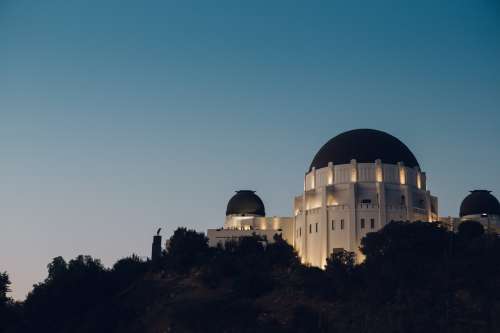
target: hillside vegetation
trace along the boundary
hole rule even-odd
[[[48,278],[35,286],[24,302],[18,303],[7,297],[10,284],[7,273],[0,274],[0,332],[82,332],[152,332],[351,332],[500,332],[500,241],[498,236],[486,235],[480,224],[473,222],[462,223],[458,233],[451,233],[435,223],[417,223],[392,222],[378,232],[368,234],[362,241],[361,252],[367,257],[363,264],[355,265],[354,254],[345,252],[330,256],[325,270],[302,265],[293,248],[280,238],[267,245],[258,237],[243,238],[222,248],[209,248],[205,235],[179,227],[170,239],[168,251],[156,262],[144,261],[136,256],[121,259],[108,270],[98,260],[88,256],[80,256],[67,262],[61,257],[54,258],[48,266]]]

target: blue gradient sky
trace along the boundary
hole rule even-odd
[[[495,1],[444,1],[392,2],[319,1],[246,2],[230,1],[42,1],[0,0],[0,270],[8,270],[12,278],[15,297],[22,299],[33,283],[46,277],[46,264],[57,254],[69,258],[85,253],[101,258],[106,265],[132,253],[149,255],[151,236],[159,225],[167,236],[180,224],[201,230],[222,225],[226,202],[236,189],[254,189],[261,196],[270,215],[291,215],[292,198],[301,192],[303,175],[316,151],[332,136],[349,129],[364,127],[380,129],[397,136],[411,148],[428,176],[429,189],[440,198],[440,215],[456,215],[461,199],[473,188],[488,188],[500,197],[500,5]]]

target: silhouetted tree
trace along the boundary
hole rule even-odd
[[[150,267],[150,263],[143,260],[137,255],[134,254],[130,256],[119,260],[113,265],[111,272],[114,280],[119,286],[123,288],[127,286],[135,280],[141,277],[148,271]]]
[[[470,240],[478,238],[484,235],[485,231],[484,228],[481,223],[480,223],[476,221],[465,221],[461,223],[460,223],[458,227],[458,236],[463,239],[466,240]]]
[[[364,265],[375,272],[381,278],[380,282],[390,285],[391,290],[403,284],[410,287],[428,280],[429,275],[425,273],[434,267],[437,263],[441,264],[449,250],[450,233],[436,224],[424,222],[391,222],[378,232],[368,234],[361,242],[360,250],[366,257]]]
[[[5,303],[7,300],[7,293],[10,292],[10,287],[11,283],[7,272],[0,272],[0,303]]]
[[[254,235],[246,237],[241,237],[237,242],[228,244],[226,245],[225,250],[231,253],[236,256],[238,260],[241,264],[241,268],[244,269],[247,267],[251,267],[254,269],[263,268],[263,266],[267,265],[266,259],[264,255],[265,251],[265,247],[266,241],[260,236],[254,234]]]
[[[289,275],[289,286],[288,290],[299,290],[309,296],[314,297],[318,297],[323,298],[332,296],[328,293],[331,291],[328,287],[328,282],[327,278],[323,270],[317,267],[302,265],[300,265],[293,269]]]
[[[297,253],[293,247],[287,242],[283,239],[281,235],[276,234],[274,237],[274,242],[266,246],[265,250],[265,254],[266,258],[272,266],[280,268],[291,268],[301,264]]]
[[[167,250],[165,261],[167,266],[172,268],[177,271],[185,273],[198,264],[201,264],[208,254],[209,253],[208,240],[203,233],[199,233],[194,230],[189,230],[185,228],[179,228],[175,230],[173,235],[170,239]]]
[[[232,276],[232,289],[237,293],[245,297],[257,297],[273,289],[274,282],[268,277],[271,265],[266,255],[267,240],[263,237],[253,234],[252,236],[242,237],[235,241],[226,243],[224,248],[216,256],[216,261],[220,261],[216,267],[222,268],[224,273]],[[229,264],[229,269],[221,267],[222,263]]]
[[[48,275],[47,279],[50,280],[55,280],[59,278],[62,278],[67,274],[68,270],[68,265],[64,259],[63,257],[59,256],[54,258],[53,258],[52,262],[47,265]]]
[[[391,222],[378,232],[368,234],[362,239],[360,250],[367,257],[361,268],[363,285],[365,286],[363,297],[367,297],[366,311],[371,314],[375,313],[385,318],[386,314],[379,311],[392,312],[392,317],[384,319],[392,321],[394,327],[398,330],[413,330],[418,327],[420,331],[437,330],[439,319],[444,316],[446,305],[446,297],[436,297],[447,292],[446,286],[450,263],[450,255],[449,251],[452,238],[451,233],[437,224],[422,222]],[[422,307],[427,307],[426,311],[422,311]],[[392,304],[390,308],[386,308],[388,304]],[[432,326],[427,325],[434,322]]]
[[[0,332],[4,332],[9,328],[19,323],[21,319],[21,311],[20,304],[12,299],[6,294],[11,291],[10,287],[11,283],[9,276],[7,272],[0,272]]]
[[[103,266],[100,261],[89,256],[80,255],[66,263],[63,258],[57,257],[47,266],[49,274],[45,281],[34,286],[33,290],[28,295],[24,307],[29,330],[42,330],[56,332],[67,330],[77,325],[86,312],[114,293],[117,287],[109,278],[109,273]]]
[[[349,293],[349,288],[359,282],[354,278],[355,262],[355,253],[343,250],[343,251],[331,254],[331,256],[327,259],[327,263],[325,267],[325,272],[330,282],[328,286],[336,296],[341,296]]]
[[[343,251],[332,253],[327,260],[327,264],[325,268],[326,272],[328,273],[339,268],[339,267],[347,271],[352,271],[354,268],[356,257],[355,253],[342,250]]]

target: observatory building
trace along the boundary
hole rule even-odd
[[[260,236],[264,236],[267,240],[272,242],[275,234],[280,234],[288,243],[293,244],[293,218],[289,217],[266,217],[264,205],[260,197],[255,194],[255,191],[247,190],[239,190],[229,201],[227,206],[224,227],[220,229],[209,229],[207,232],[210,246],[216,246],[218,242],[219,244],[232,239],[236,240],[240,237],[255,234]]]
[[[460,224],[466,221],[473,221],[481,223],[487,233],[488,232],[500,234],[500,204],[496,197],[491,194],[491,191],[485,190],[472,190],[463,200],[460,206],[459,217],[440,217],[440,221],[452,231],[457,231]]]
[[[482,224],[486,231],[500,233],[500,204],[496,197],[491,194],[491,191],[485,190],[473,190],[461,203],[459,215],[460,217],[460,222],[467,221],[476,221]]]
[[[387,223],[394,220],[421,221],[438,221],[438,201],[427,189],[426,174],[420,170],[420,166],[412,152],[398,139],[384,132],[368,129],[358,129],[343,133],[331,139],[315,155],[304,178],[304,192],[294,200],[294,225],[295,239],[294,246],[304,262],[321,267],[325,265],[327,259],[332,252],[343,250],[355,252],[360,259],[359,247],[361,240],[367,233],[379,230]]]
[[[293,217],[266,217],[263,201],[252,191],[238,191],[230,200],[227,207],[224,226],[220,229],[208,230],[209,243],[213,246],[225,241],[254,233],[265,236],[271,241],[274,234],[279,234],[297,250],[303,262],[323,268],[330,253],[343,250],[355,252],[361,261],[359,250],[361,240],[367,233],[377,231],[392,220],[423,221],[438,221],[438,201],[427,189],[427,178],[415,157],[405,144],[393,136],[381,131],[369,129],[357,129],[339,134],[327,142],[315,155],[303,179],[304,188],[302,193],[293,199]]]

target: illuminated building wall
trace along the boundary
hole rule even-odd
[[[331,139],[318,151],[302,181],[303,185],[303,193],[293,199],[293,217],[266,217],[263,203],[253,191],[240,191],[229,201],[224,228],[208,230],[211,245],[244,235],[258,234],[267,236],[268,240],[272,239],[271,235],[279,233],[296,249],[303,262],[314,266],[323,267],[331,253],[344,250],[356,253],[358,262],[364,260],[359,250],[361,241],[368,233],[378,231],[391,221],[423,221],[432,222],[438,220],[438,200],[428,192],[426,174],[421,171],[417,160],[410,150],[401,141],[389,134],[381,131],[369,129],[357,129],[342,133]]]
[[[417,168],[405,167],[401,162],[397,165],[385,164],[378,160],[371,163],[358,163],[353,159],[350,164],[334,165],[330,162],[327,167],[312,170],[305,175],[305,192],[294,199],[294,246],[304,262],[316,266],[323,267],[330,253],[343,249],[354,252],[361,258],[359,251],[360,241],[367,233],[379,230],[386,224],[392,220],[425,221],[434,221],[438,220],[437,209],[437,198],[432,196],[426,189],[425,174]]]

